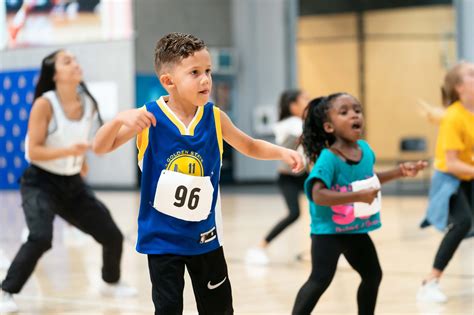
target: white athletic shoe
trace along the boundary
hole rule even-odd
[[[9,313],[14,313],[19,311],[18,307],[13,298],[12,294],[8,293],[4,291],[0,291],[0,314]]]
[[[137,295],[137,289],[121,282],[116,283],[112,284],[104,282],[103,281],[99,289],[100,293],[104,296],[109,297],[114,297],[118,298],[125,297],[132,297]]]
[[[429,281],[428,281],[421,286],[418,291],[417,296],[417,301],[422,302],[426,302],[445,303],[447,300],[447,296],[441,291],[439,283],[437,279],[433,279]]]
[[[248,264],[259,265],[266,265],[269,263],[269,259],[264,249],[258,248],[252,248],[248,250],[245,258],[245,262]]]
[[[9,259],[5,256],[2,250],[0,248],[0,270],[7,270],[9,267],[11,263]]]

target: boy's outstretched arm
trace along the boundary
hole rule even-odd
[[[150,127],[151,125],[156,126],[156,119],[154,115],[142,108],[138,109],[132,109],[118,113],[115,118],[102,126],[97,132],[92,145],[93,151],[98,154],[102,154],[110,152],[114,150],[126,142],[145,129]]]
[[[288,164],[292,169],[293,172],[299,172],[304,168],[304,164],[300,154],[293,150],[278,146],[263,140],[254,139],[246,134],[235,126],[225,112],[220,111],[222,132],[223,138],[225,141],[241,153],[249,157],[262,160],[281,160]]]

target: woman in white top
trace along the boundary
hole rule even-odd
[[[1,285],[0,312],[11,312],[19,310],[11,295],[19,292],[31,275],[40,257],[52,247],[53,225],[54,216],[58,215],[77,228],[90,235],[103,246],[102,289],[103,294],[115,296],[128,296],[136,294],[136,290],[120,283],[120,266],[122,251],[123,236],[106,207],[98,200],[90,189],[84,182],[81,176],[87,172],[87,165],[83,159],[90,146],[88,140],[94,120],[101,122],[96,101],[82,81],[82,71],[74,56],[68,51],[58,50],[44,58],[35,92],[35,98],[30,115],[26,145],[27,158],[31,163],[22,176],[20,183],[22,204],[29,233],[27,241],[23,244],[13,260]]]
[[[247,253],[246,259],[247,263],[256,264],[268,264],[268,259],[265,250],[273,239],[286,229],[290,225],[297,220],[300,214],[299,200],[299,195],[304,192],[303,188],[307,173],[304,171],[298,174],[294,174],[286,165],[280,163],[278,171],[279,172],[278,185],[287,205],[288,210],[288,214],[276,224],[259,244],[257,248],[250,249]],[[299,151],[303,154],[300,144],[300,137],[302,133],[303,120],[302,119],[306,108],[310,100],[309,96],[302,90],[295,89],[286,91],[281,94],[279,104],[279,121],[275,124],[274,129],[276,144]]]

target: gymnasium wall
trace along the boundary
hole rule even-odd
[[[295,40],[294,32],[297,15],[296,1],[288,0],[179,0],[160,0],[158,1],[134,1],[134,38],[126,41],[98,42],[66,46],[76,54],[83,68],[86,82],[107,81],[116,81],[117,85],[119,106],[118,110],[135,107],[142,104],[137,101],[136,89],[143,87],[142,81],[151,86],[158,85],[153,69],[153,51],[157,40],[165,34],[173,31],[190,32],[204,39],[210,48],[230,48],[235,54],[235,70],[225,74],[215,74],[215,84],[230,82],[232,100],[228,112],[237,126],[252,136],[274,141],[271,132],[261,130],[258,126],[260,119],[267,122],[263,129],[268,129],[268,110],[276,116],[278,95],[286,88],[295,86],[294,44]],[[89,181],[93,186],[122,187],[135,187],[137,183],[136,152],[132,141],[115,153],[101,157],[90,156],[91,171]],[[235,181],[262,181],[273,180],[276,175],[276,162],[252,160],[227,148],[227,152],[232,152],[231,171]],[[58,47],[49,46],[40,48],[25,48],[1,51],[2,70],[39,69],[41,58]],[[256,115],[263,112],[262,117]]]
[[[295,69],[293,47],[295,46],[294,31],[296,27],[296,17],[295,0],[232,0],[232,29],[234,41],[234,46],[238,55],[238,69],[236,77],[236,84],[234,122],[240,129],[252,136],[274,142],[272,131],[266,131],[272,120],[271,116],[277,116],[279,95],[283,90],[296,85],[292,74]],[[261,161],[249,158],[241,154],[235,154],[234,170],[235,180],[242,182],[271,181],[276,178],[278,164],[274,161]],[[268,123],[261,123],[264,119]]]
[[[366,138],[375,150],[379,160],[396,160],[399,152],[399,142],[402,137],[420,136],[427,138],[430,155],[434,151],[436,128],[419,115],[417,109],[417,100],[422,99],[431,104],[440,104],[440,86],[447,67],[456,61],[455,19],[453,6],[441,5],[399,9],[366,11],[362,15],[362,37],[357,37],[357,15],[352,13],[310,16],[299,17],[297,48],[299,79],[300,85],[314,96],[339,91],[346,91],[365,101],[364,108],[366,123]]]
[[[230,0],[202,0],[198,1],[192,0],[161,0],[157,1],[134,1],[134,20],[136,32],[135,50],[136,52],[136,69],[137,73],[154,73],[153,66],[153,55],[156,42],[164,35],[171,32],[180,32],[191,33],[203,39],[209,47],[232,47],[231,19]]]

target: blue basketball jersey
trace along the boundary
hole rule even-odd
[[[138,236],[136,248],[139,253],[150,254],[198,255],[214,250],[222,246],[222,232],[219,185],[221,163],[223,148],[220,120],[220,110],[211,103],[198,107],[195,116],[187,128],[166,104],[167,100],[166,96],[156,101],[147,103],[143,108],[155,116],[157,124],[143,131],[137,136],[138,162],[142,172],[140,209],[138,219]]]

